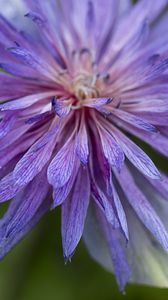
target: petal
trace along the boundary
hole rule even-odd
[[[71,136],[69,139],[56,155],[51,162],[48,169],[48,180],[50,184],[54,186],[54,188],[59,188],[65,185],[70,178],[73,171],[75,160],[75,147],[76,149],[75,141],[71,139]]]
[[[29,223],[38,210],[46,196],[48,191],[49,186],[47,182],[46,181],[46,170],[44,171],[34,179],[17,197],[20,198],[20,203],[16,210],[15,209],[15,213],[12,218],[11,216],[10,222],[4,227],[6,227],[3,239],[7,239],[18,234],[25,226],[25,225]]]
[[[17,119],[17,114],[14,114],[6,113],[2,120],[1,119],[0,126],[0,139],[8,134],[13,127]]]
[[[58,127],[55,126],[55,128],[51,129],[34,144],[31,147],[26,153],[19,161],[16,165],[13,174],[16,185],[23,186],[32,180],[43,168],[47,163],[49,160],[51,156],[55,146],[56,140],[55,138],[58,132]]]
[[[94,125],[91,127],[93,131],[92,147],[93,147],[90,152],[90,168],[92,175],[92,176],[101,188],[102,188],[103,182],[105,182],[106,183],[107,191],[110,186],[111,182],[111,167],[104,154],[103,151],[102,147],[100,147],[100,137],[97,130]]]
[[[117,281],[121,291],[124,291],[125,285],[129,280],[131,275],[131,271],[129,266],[127,260],[125,253],[126,248],[120,242],[120,236],[117,230],[112,229],[104,220],[100,214],[95,210],[97,209],[93,208],[89,210],[87,217],[84,233],[84,240],[89,252],[92,257],[108,270],[114,272],[116,276]],[[101,223],[101,228],[100,226]]]
[[[156,5],[153,5],[153,1],[152,0],[148,0],[149,2],[149,12],[151,12],[152,20],[152,21],[159,16],[162,11],[163,11],[167,4],[167,0],[162,0],[156,3]],[[145,2],[144,0],[144,4],[145,6]]]
[[[1,111],[12,110],[18,110],[29,107],[30,106],[34,104],[39,101],[49,98],[52,96],[53,96],[53,92],[45,92],[43,93],[30,95],[20,98],[16,100],[14,100],[1,104],[0,105],[0,109]]]
[[[117,168],[119,170],[120,170],[123,164],[124,160],[124,152],[123,152],[121,147],[120,146],[108,132],[102,128],[100,128],[99,131],[100,136],[101,140],[102,148],[103,148],[103,152],[110,165]]]
[[[123,110],[115,109],[114,112],[115,115],[124,121],[140,129],[151,132],[157,132],[157,130],[154,126],[144,119],[130,113]]]
[[[18,243],[28,234],[39,221],[45,213],[50,210],[49,209],[51,204],[51,199],[46,199],[39,208],[35,214],[28,223],[23,226],[21,230],[15,235],[12,235],[7,238],[4,236],[7,224],[14,215],[18,205],[22,199],[18,198],[17,200],[17,197],[13,203],[12,203],[7,212],[3,218],[0,222],[0,259],[3,259],[6,254]],[[15,202],[16,200],[17,204],[15,206]]]
[[[86,127],[85,122],[84,116],[82,116],[81,124],[77,137],[77,142],[76,153],[82,164],[86,165],[88,162],[89,152],[88,139],[88,135]]]
[[[126,211],[130,235],[130,239],[127,246],[122,246],[126,254],[129,264],[131,267],[131,276],[129,282],[146,285],[160,287],[168,287],[168,279],[167,262],[168,256],[167,254],[152,237],[142,224],[138,219],[135,214],[131,208],[127,206]],[[107,270],[114,273],[114,270],[108,246],[104,236],[100,228],[100,224],[98,220],[97,220],[94,212],[90,210],[87,217],[83,236],[85,243],[90,255],[101,265]],[[162,207],[161,211],[166,212],[165,215],[166,216],[165,221],[167,221],[167,203],[162,202]]]
[[[79,242],[83,232],[86,215],[89,203],[90,191],[90,186],[88,170],[83,168],[81,168],[78,175],[77,180],[75,184],[72,196],[68,197],[66,201],[62,204],[62,241],[65,261],[69,260],[72,256],[74,252],[76,247]]]
[[[113,265],[109,250],[106,239],[105,238],[102,231],[99,220],[97,218],[95,212],[91,206],[88,210],[87,216],[86,220],[83,234],[83,238],[89,253],[92,257],[94,259],[103,267],[107,270],[113,272],[114,272]]]
[[[131,275],[131,271],[129,266],[128,263],[127,258],[119,239],[118,234],[115,229],[113,231],[107,223],[104,225],[106,226],[105,230],[106,230],[107,239],[110,252],[114,267],[114,271],[116,276],[117,282],[121,291],[124,291],[125,287],[129,280]]]
[[[167,157],[168,155],[167,138],[162,134],[158,132],[158,133],[150,135],[146,132],[145,131],[143,132],[140,130],[136,129],[124,122],[119,122],[117,121],[119,120],[115,119],[116,124],[128,132],[139,138],[143,141],[150,145],[153,149],[155,149]],[[163,115],[162,118],[164,121]]]
[[[65,28],[64,21],[66,20],[62,20],[62,13],[60,8],[60,4],[56,2],[58,1],[52,0],[48,1],[42,4],[41,5],[41,1],[37,0],[36,2],[32,1],[27,1],[25,0],[27,5],[30,9],[30,10],[25,16],[31,19],[38,26],[39,32],[40,33],[42,33],[41,36],[43,43],[47,48],[54,58],[53,62],[55,59],[54,66],[56,61],[61,67],[66,68],[66,58],[64,54],[68,50],[64,48],[64,44],[62,42],[62,37],[64,38],[65,33],[62,29],[61,31],[63,25],[63,29]]]
[[[52,208],[54,208],[59,205],[60,205],[65,201],[72,189],[74,184],[75,178],[76,180],[77,173],[79,169],[79,165],[80,164],[76,163],[74,169],[70,178],[67,183],[63,186],[59,188],[53,190],[53,198],[54,202],[53,203]]]
[[[37,76],[41,78],[41,75],[34,70],[33,70],[26,66],[21,64],[16,64],[12,62],[13,63],[2,63],[4,62],[0,63],[0,68],[1,68],[6,72],[13,75],[25,78],[29,78],[28,77],[32,79],[33,77],[36,81]]]
[[[15,0],[15,2],[13,6],[13,1],[11,0],[5,1],[7,0],[1,0],[1,5],[3,8],[2,12],[7,18],[11,19],[11,18],[16,21],[17,21],[18,17],[18,13],[20,17],[21,14],[24,14],[24,10],[23,1],[21,0]]]
[[[31,20],[37,24],[37,25],[41,27],[45,25],[45,20],[41,15],[36,12],[31,11],[27,13],[26,12],[25,17],[31,18],[29,19],[33,19]]]
[[[5,167],[6,164],[11,160],[16,157],[18,157],[19,154],[24,153],[31,147],[33,143],[34,143],[40,138],[43,131],[40,130],[40,131],[35,134],[31,132],[27,133],[19,138],[17,140],[7,147],[8,148],[8,152],[5,147],[3,150],[3,146],[1,151],[0,149],[0,168]],[[16,164],[16,159],[15,161],[15,166]],[[2,146],[2,143],[1,144]]]
[[[14,47],[8,48],[9,53],[13,55],[18,61],[31,68],[36,70],[41,74],[42,74],[51,80],[53,80],[55,75],[56,78],[57,73],[51,65],[45,60],[41,58],[41,54],[40,57],[35,51],[33,52],[19,46],[18,47]]]
[[[86,99],[83,104],[83,106],[94,108],[101,108],[103,106],[108,104],[112,102],[114,100],[111,98],[93,98],[91,99]]]
[[[114,203],[116,210],[118,218],[121,228],[122,229],[127,240],[129,240],[128,226],[127,223],[126,215],[121,202],[119,196],[116,191],[115,187],[113,185],[113,195]]]
[[[1,178],[0,185],[0,202],[3,202],[12,198],[18,193],[21,188],[21,187],[16,186],[16,185],[13,178],[13,173],[10,173],[7,175],[2,179]]]
[[[164,7],[167,3],[167,1],[165,0],[160,1],[154,6],[152,0],[140,0],[132,9],[129,15],[126,16],[116,32],[113,42],[115,46],[115,50],[119,50],[129,43],[134,37],[138,31],[141,26],[142,23],[147,19],[151,22],[159,15],[164,8]],[[135,25],[132,29],[131,24]]]
[[[148,179],[148,182],[147,183],[151,182],[150,183],[155,190],[155,194],[157,192],[163,197],[166,199],[167,199],[168,193],[168,179],[167,175],[166,175],[162,173],[162,179],[158,181],[153,181],[152,179]]]
[[[116,131],[115,137],[118,142],[122,148],[124,152],[127,157],[131,162],[137,168],[145,175],[151,177],[149,178],[158,179],[162,178],[158,170],[152,161],[144,151],[140,148],[133,142],[122,133],[116,129],[114,129],[114,133]]]
[[[119,0],[120,14],[121,15],[129,12],[132,7],[132,1],[130,0]]]
[[[167,265],[168,255],[145,229],[143,225],[139,221],[133,212],[130,207],[127,210],[128,223],[130,234],[130,243],[127,248],[127,255],[129,263],[132,265],[132,276],[130,281],[134,283],[142,284],[159,287],[168,287],[168,276]],[[167,214],[167,203],[161,207],[163,212],[165,207]],[[167,219],[167,215],[166,217],[165,221]]]
[[[127,198],[127,200],[130,204],[134,210],[141,221],[154,236],[166,251],[168,251],[168,233],[159,217],[143,193],[136,185],[132,176],[125,166],[123,167],[120,173],[121,174],[116,174],[118,181],[118,182],[122,188],[123,191]]]
[[[94,33],[95,25],[95,9],[93,1],[88,1],[87,6],[86,19],[85,21],[87,33],[90,34],[92,30]]]
[[[62,100],[60,99],[56,99],[56,98],[55,96],[52,100],[52,106],[54,111],[60,118],[64,117],[69,114],[71,107],[71,103],[68,102],[70,101],[63,101],[63,98]]]
[[[108,198],[106,196],[95,183],[92,182],[92,186],[91,184],[92,190],[92,194],[93,198],[98,206],[100,208],[106,219],[113,227],[114,228],[120,228],[117,216],[115,213],[114,209]]]

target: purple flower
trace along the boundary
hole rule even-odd
[[[17,29],[2,16],[0,18],[0,113],[1,117],[0,130],[0,203],[12,199],[6,213],[0,221],[0,258],[4,257],[35,225],[46,212],[61,205],[62,217],[61,227],[63,251],[65,261],[70,260],[82,236],[92,257],[109,270],[114,272],[120,289],[124,290],[126,282],[133,282],[159,286],[168,286],[167,256],[168,246],[168,195],[168,180],[165,174],[159,171],[143,148],[147,144],[167,158],[168,154],[168,44],[167,27],[168,15],[164,12],[168,0],[139,0],[135,6],[128,0],[69,0],[55,1],[25,0],[25,19],[29,25],[24,25],[28,30]]]

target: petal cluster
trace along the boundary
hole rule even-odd
[[[168,180],[165,174],[158,169],[145,150],[148,145],[166,158],[168,154],[168,86],[168,41],[166,29],[167,19],[166,6],[168,0],[139,0],[135,5],[129,0],[67,0],[57,1],[23,0],[26,30],[19,29],[15,27],[13,17],[10,23],[2,14],[0,18],[0,102],[0,203],[12,199],[6,213],[0,221],[0,258],[4,257],[18,241],[24,237],[47,211],[61,205],[61,228],[63,251],[65,261],[70,260],[84,232],[84,240],[91,255],[104,266],[114,272],[120,289],[124,290],[125,285],[128,281],[168,287],[168,281],[165,263],[168,247],[167,198]],[[159,277],[153,270],[157,266]]]

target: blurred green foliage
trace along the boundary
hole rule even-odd
[[[64,265],[62,254],[60,235],[60,224],[59,210],[48,214],[32,232],[0,263],[0,300],[76,300],[106,300],[115,299],[133,300],[137,299],[168,300],[168,290],[131,285],[127,287],[125,295],[120,294],[113,275],[105,271],[90,258],[81,242],[70,264]]]

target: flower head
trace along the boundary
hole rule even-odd
[[[69,0],[55,1],[24,0],[28,12],[24,15],[32,25],[28,32],[18,30],[1,15],[0,20],[0,101],[0,113],[1,117],[0,130],[0,203],[12,199],[7,212],[0,222],[0,258],[4,257],[17,242],[24,237],[47,211],[61,205],[62,217],[61,231],[64,257],[66,262],[72,257],[84,231],[84,239],[90,253],[101,264],[115,273],[121,291],[128,281],[163,286],[168,286],[167,270],[165,264],[168,248],[168,234],[166,230],[168,211],[167,197],[168,187],[167,177],[159,171],[143,148],[145,143],[136,144],[141,140],[166,157],[168,153],[168,136],[167,129],[168,115],[167,88],[168,60],[168,42],[166,29],[167,15],[163,15],[167,0],[139,0],[135,6],[128,0]]]

